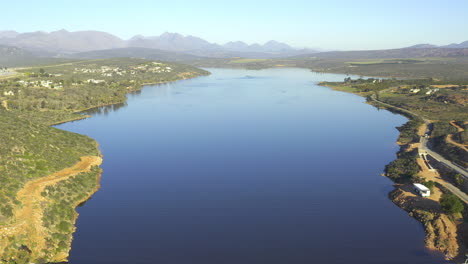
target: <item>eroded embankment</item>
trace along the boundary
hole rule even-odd
[[[425,243],[427,248],[429,249],[438,251],[444,254],[447,260],[453,259],[459,255],[459,247],[457,235],[457,225],[451,220],[449,216],[443,213],[438,202],[430,199],[426,199],[415,195],[407,188],[408,186],[401,185],[389,194],[390,198],[396,205],[405,210],[413,217],[423,224],[426,234]]]
[[[92,166],[99,166],[102,162],[102,158],[97,156],[86,156],[73,166],[62,170],[45,177],[27,182],[21,190],[17,194],[17,199],[21,202],[21,206],[14,209],[14,216],[9,224],[0,228],[0,255],[4,256],[8,255],[8,245],[16,239],[20,238],[24,249],[28,251],[32,260],[43,259],[50,261],[65,261],[67,256],[61,254],[58,256],[47,256],[47,238],[51,235],[43,222],[44,211],[52,201],[42,195],[47,186],[53,186],[78,174],[91,171]]]

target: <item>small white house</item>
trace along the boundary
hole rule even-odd
[[[40,80],[40,85],[43,87],[50,88],[52,86],[53,82],[49,80],[42,80],[41,82]]]
[[[106,81],[104,80],[98,80],[92,79],[88,79],[87,81],[88,83],[92,83],[96,84],[103,83]]]
[[[418,183],[414,183],[413,185],[414,187],[414,191],[420,195],[420,196],[425,197],[429,197],[430,195],[430,189],[423,185]]]

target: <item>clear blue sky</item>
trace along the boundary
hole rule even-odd
[[[295,0],[283,1],[245,0],[228,1],[216,0],[184,1],[180,0],[135,0],[131,1],[109,0],[82,0],[78,1],[60,0],[24,1],[3,1],[1,9],[0,30],[15,30],[21,32],[58,30],[63,28],[71,31],[84,30],[97,30],[109,32],[123,38],[129,38],[135,34],[150,35],[158,35],[167,31],[198,36],[211,42],[222,43],[233,40],[240,40],[250,43],[257,42],[261,43],[273,39],[298,47],[317,47],[325,49],[376,49],[401,47],[421,43],[446,44],[468,40],[468,0],[393,0],[389,1],[369,0],[343,0],[305,1]]]

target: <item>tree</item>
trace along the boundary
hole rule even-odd
[[[457,214],[455,213],[460,213],[464,210],[464,206],[462,201],[459,198],[452,194],[443,194],[440,200],[440,203],[443,209],[448,213]]]
[[[430,189],[431,192],[433,192],[433,188],[435,187],[435,182],[433,181],[428,181],[423,183],[426,187]]]
[[[462,175],[460,174],[455,174],[454,177],[455,181],[459,187],[461,185],[464,183],[464,179]]]

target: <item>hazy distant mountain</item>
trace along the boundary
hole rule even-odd
[[[32,57],[33,55],[29,52],[19,48],[15,47],[0,45],[0,58],[4,59],[10,57]]]
[[[19,33],[18,32],[9,30],[10,31],[0,31],[0,38],[12,38],[16,37]]]
[[[463,42],[459,44],[454,43],[449,45],[443,46],[441,47],[446,48],[468,48],[468,41],[464,41],[466,42]]]
[[[468,49],[439,48],[405,48],[401,49],[379,50],[348,51],[340,51],[324,52],[311,54],[307,57],[325,58],[332,59],[366,59],[389,58],[404,58],[427,57],[459,57],[468,56]],[[297,57],[304,57],[304,55],[301,55]]]
[[[439,46],[431,44],[419,44],[408,47],[406,48],[468,48],[468,41],[463,42],[458,44],[456,43],[451,43],[453,44]]]
[[[145,55],[144,57],[168,57],[160,51],[166,51],[190,54],[196,56],[221,58],[226,57],[244,57],[265,58],[284,57],[316,52],[312,50],[295,49],[286,44],[272,40],[262,45],[258,44],[249,45],[240,41],[227,43],[223,45],[212,43],[198,37],[192,36],[186,36],[176,33],[170,33],[166,32],[159,36],[153,36],[147,37],[139,35],[135,36],[128,40],[123,40],[115,36],[105,32],[93,31],[83,31],[71,32],[64,30],[61,30],[48,33],[39,31],[27,33],[18,33],[14,31],[0,31],[0,44],[19,47],[32,52],[36,55],[43,56],[53,56],[59,54],[65,54],[79,53],[100,50],[107,50],[127,48],[142,48],[159,50],[159,52],[146,50],[134,50],[130,49],[124,50],[108,51],[101,53],[82,54],[78,56],[110,56],[110,54],[119,54],[126,53],[133,56],[139,57]],[[176,56],[175,61],[182,54],[172,54]]]
[[[229,42],[223,45],[223,47],[229,50],[236,51],[245,51],[249,49],[250,47],[249,45],[244,42],[240,41],[237,41],[233,42]]]
[[[239,41],[233,42],[229,42],[222,46],[226,49],[230,51],[249,52],[265,52],[269,53],[274,52],[289,52],[295,50],[290,46],[284,43],[276,42],[278,41],[271,40],[263,45],[255,44],[249,45],[243,42]]]
[[[146,37],[139,35],[136,36],[127,41],[127,47],[137,47],[157,49],[171,51],[185,51],[203,49],[217,49],[220,47],[218,45],[210,43],[200,38],[192,36],[184,36],[177,33],[170,33],[166,32],[159,36]]]
[[[18,47],[33,51],[42,51],[58,53],[67,53],[116,48],[124,47],[126,45],[124,41],[117,37],[104,32],[94,31],[85,31],[69,32],[65,30],[50,32],[50,33],[38,31],[39,32],[23,33],[15,34],[10,31],[0,34],[0,44]]]
[[[430,44],[416,44],[418,45],[414,45],[406,48],[411,48],[409,49],[414,48],[437,48],[438,46]]]
[[[156,60],[171,61],[180,61],[197,60],[202,58],[194,55],[177,52],[166,51],[155,49],[132,47],[127,48],[122,48],[105,50],[89,51],[90,52],[75,53],[68,56],[71,58],[94,59],[100,59],[122,57],[140,58]]]
[[[284,43],[277,42],[277,41],[272,40],[270,41],[269,41],[263,45],[263,50],[267,52],[287,52],[295,49],[292,48],[292,47]]]
[[[32,53],[23,49],[15,47],[0,45],[0,67],[9,67],[26,66],[42,64],[61,62],[65,59],[44,58],[36,56]]]
[[[255,44],[249,45],[241,41],[229,42],[223,45],[215,44],[194,36],[185,36],[175,33],[169,33],[167,32],[159,36],[147,37],[139,35],[132,38],[127,42],[127,46],[132,47],[139,47],[156,49],[172,51],[176,51],[205,56],[215,57],[224,56],[223,53],[229,54],[250,53],[286,53],[296,50],[284,43],[282,43],[272,40],[264,44],[265,45]]]

